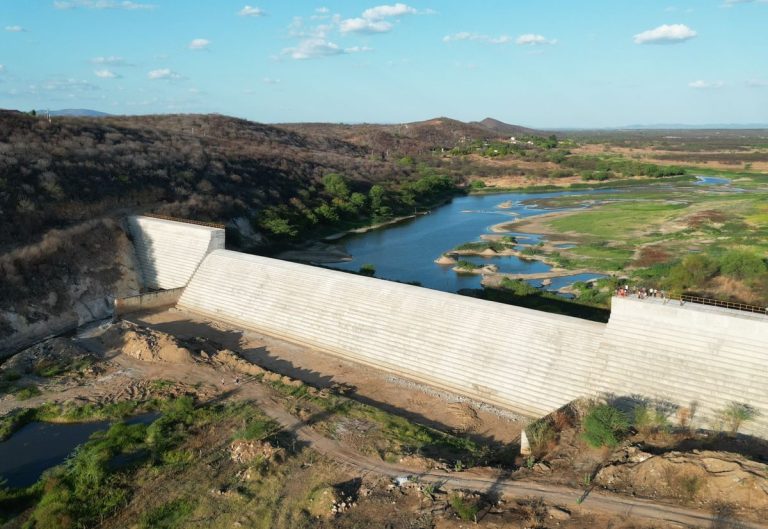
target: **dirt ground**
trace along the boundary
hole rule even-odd
[[[685,151],[668,151],[649,148],[642,148],[620,147],[611,145],[599,144],[585,144],[571,150],[574,154],[593,155],[609,153],[618,154],[630,159],[634,158],[641,159],[646,162],[662,165],[692,165],[714,169],[731,171],[741,169],[743,164],[731,164],[715,161],[691,163],[691,161],[670,159],[659,159],[658,156],[673,156],[688,153]],[[751,171],[760,172],[768,172],[768,162],[755,161],[757,162],[751,162]],[[718,151],[706,151],[706,154],[718,154]],[[727,151],[722,151],[721,154],[732,154]]]
[[[259,334],[238,330],[173,309],[88,329],[61,351],[77,361],[90,357],[94,362],[76,372],[41,379],[33,367],[50,361],[51,341],[22,352],[9,364],[26,382],[37,381],[43,393],[22,402],[10,394],[0,398],[0,417],[19,407],[36,407],[45,402],[105,403],[162,396],[194,395],[201,401],[235,398],[256,401],[261,409],[325,457],[306,452],[274,478],[286,502],[320,493],[308,486],[324,480],[355,485],[352,496],[339,495],[339,486],[329,491],[330,497],[316,505],[319,527],[345,528],[383,526],[399,529],[427,528],[454,529],[476,527],[519,529],[528,528],[590,529],[598,526],[619,529],[704,527],[700,524],[671,523],[665,520],[703,518],[675,507],[675,503],[708,509],[718,500],[726,500],[751,520],[761,520],[768,507],[768,488],[764,465],[734,454],[699,451],[667,452],[658,456],[632,448],[614,453],[586,449],[575,426],[565,418],[556,443],[535,465],[508,471],[482,467],[463,471],[418,469],[419,458],[403,457],[396,464],[365,456],[341,436],[331,439],[288,410],[297,408],[251,374],[299,388],[304,380],[316,388],[354,386],[354,398],[428,424],[487,440],[515,441],[525,420],[454,396],[391,378],[387,374]],[[248,479],[250,459],[282,459],[286,454],[262,443],[230,443],[231,433],[223,426],[205,430],[188,442],[203,457],[189,476],[149,475],[131,506],[108,527],[117,527],[159,501],[157,490],[208,498],[202,503],[214,513],[227,512],[235,526],[262,527],[241,508],[246,497],[234,483]],[[626,494],[618,500],[605,492],[593,491],[586,507],[574,502],[580,487],[575,480],[603,468],[594,480],[606,489]],[[650,525],[631,513],[633,508],[653,512],[658,507],[671,515]],[[638,495],[667,502],[659,504],[636,502],[629,497]],[[211,465],[211,461],[222,461],[221,450],[230,450],[232,463]],[[392,483],[395,477],[413,475],[403,483]],[[212,479],[225,484],[209,490]]]
[[[328,388],[335,384],[342,384],[353,387],[356,399],[442,430],[466,434],[483,440],[509,443],[519,440],[521,429],[529,422],[524,417],[461,397],[407,381],[375,369],[255,332],[235,329],[220,322],[213,322],[177,309],[136,317],[135,322],[183,338],[203,338],[239,353],[247,360],[266,369],[307,383],[318,388]]]

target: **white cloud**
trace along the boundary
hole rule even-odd
[[[25,30],[24,28],[18,25],[15,25],[11,26],[5,26],[5,31],[10,32],[18,33],[19,32],[24,32]]]
[[[208,40],[203,38],[196,38],[191,41],[187,47],[191,50],[195,50],[195,51],[207,49],[212,42]]]
[[[370,8],[365,10],[360,17],[351,18],[340,21],[340,31],[343,33],[382,33],[390,31],[394,25],[384,19],[418,13],[418,11],[414,8],[402,3],[397,3],[393,5],[382,5]]]
[[[122,57],[116,56],[99,56],[91,59],[90,60],[91,63],[97,65],[108,65],[116,67],[119,66],[130,66]]]
[[[130,1],[131,0],[55,0],[53,4],[56,9],[73,9],[77,8],[98,9],[113,9],[136,10],[151,10],[156,8],[157,6],[153,4],[148,4]]]
[[[382,5],[367,9],[363,12],[362,17],[371,20],[379,20],[384,18],[400,16],[408,14],[416,14],[417,10],[403,3],[397,3],[393,5]]]
[[[516,44],[521,45],[535,46],[536,45],[553,45],[557,43],[557,39],[548,39],[542,35],[536,34],[524,34],[517,37],[515,41]]]
[[[323,15],[327,14],[330,12],[329,8],[325,7],[319,7],[315,9],[315,13]]]
[[[239,16],[248,17],[259,17],[265,15],[265,12],[261,8],[248,5],[245,5],[238,13]]]
[[[697,36],[696,32],[684,24],[665,24],[653,29],[644,31],[634,36],[633,39],[636,44],[666,44],[681,43]]]
[[[300,41],[296,47],[284,49],[282,53],[289,56],[293,59],[302,60],[333,56],[337,55],[371,51],[372,48],[355,46],[357,47],[342,48],[333,42],[320,38],[311,38]]]
[[[115,73],[108,69],[102,69],[100,70],[95,70],[94,73],[97,77],[104,79],[112,79],[120,77]]]
[[[289,55],[292,59],[301,60],[331,56],[344,53],[344,50],[334,43],[323,39],[305,39],[299,43],[295,48],[286,48],[283,53]]]
[[[688,84],[689,87],[696,89],[716,89],[721,88],[725,86],[725,81],[713,81],[697,80]]]
[[[506,44],[512,42],[512,37],[505,35],[501,35],[497,37],[493,37],[486,35],[467,32],[461,32],[450,35],[446,35],[442,40],[445,42],[464,41],[476,41],[494,44]]]
[[[152,70],[147,74],[148,79],[153,80],[179,80],[184,78],[181,75],[168,68],[161,68],[159,69]]]
[[[381,20],[372,20],[364,18],[351,18],[340,21],[340,32],[345,33],[353,32],[360,33],[381,33],[390,31],[393,27],[391,23]]]

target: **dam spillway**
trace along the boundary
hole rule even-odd
[[[650,299],[613,298],[610,322],[603,324],[346,273],[220,249],[205,252],[178,302],[179,308],[244,329],[251,329],[304,345],[416,381],[531,416],[542,416],[580,397],[611,397],[621,400],[660,402],[673,414],[675,407],[695,408],[697,426],[711,427],[718,411],[733,402],[750,405],[760,413],[756,420],[745,425],[743,431],[768,438],[768,315]]]

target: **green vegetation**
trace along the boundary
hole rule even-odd
[[[141,516],[139,527],[142,529],[174,529],[184,527],[183,523],[191,514],[194,510],[195,504],[193,501],[185,499],[177,499],[155,508]]]
[[[728,431],[731,435],[735,435],[744,423],[752,421],[758,417],[759,411],[753,407],[747,404],[735,402],[731,402],[718,412],[718,419],[727,427]]]
[[[463,271],[474,271],[482,267],[482,265],[476,264],[469,261],[463,260],[459,260],[455,265],[458,270]]]
[[[376,269],[375,271],[375,267],[373,264],[367,263],[368,264],[363,264],[360,268],[358,272],[359,274],[367,276],[372,277],[375,275]]]
[[[19,409],[0,418],[0,441],[6,439],[14,432],[28,423],[37,421],[46,422],[81,422],[119,419],[145,412],[159,409],[163,401],[154,399],[149,401],[122,401],[114,403],[76,405],[47,403],[37,408]]]
[[[452,494],[449,498],[449,504],[459,518],[464,521],[476,521],[476,517],[479,511],[479,507],[475,503],[468,500],[459,494]]]
[[[582,436],[589,446],[594,448],[598,448],[606,446],[612,448],[616,447],[627,433],[629,428],[629,422],[625,414],[616,408],[609,405],[595,405],[588,410],[582,421]]]
[[[28,385],[16,388],[13,392],[17,399],[22,400],[27,400],[34,397],[43,394],[36,386]]]
[[[537,459],[541,459],[549,450],[551,444],[556,440],[556,432],[551,423],[547,420],[539,420],[528,426],[525,431],[530,445],[532,456]]]
[[[511,279],[505,276],[501,281],[500,286],[504,289],[517,296],[527,296],[545,294],[542,290],[521,279]]]
[[[341,395],[331,394],[321,396],[305,385],[295,386],[285,384],[280,381],[269,381],[270,386],[286,397],[291,397],[305,408],[309,406],[315,414],[323,417],[322,421],[310,419],[315,427],[333,436],[350,421],[362,422],[374,426],[368,432],[364,442],[357,441],[357,449],[367,454],[380,456],[384,460],[396,461],[402,455],[414,454],[451,461],[461,461],[469,466],[485,463],[492,459],[504,457],[503,448],[497,453],[493,453],[489,448],[470,439],[444,433]]]
[[[490,241],[483,241],[463,243],[455,247],[454,250],[459,251],[464,251],[481,252],[485,250],[490,249],[496,252],[501,252],[514,246],[517,242],[515,238],[510,236],[506,236],[498,240]]]
[[[551,292],[543,291],[539,289],[532,294],[516,295],[515,290],[518,284],[516,282],[511,290],[504,288],[490,288],[461,290],[460,294],[496,302],[525,307],[550,313],[566,315],[604,323],[608,321],[610,313],[605,307],[591,305],[575,300],[570,300]],[[530,286],[520,285],[521,292],[527,291]]]
[[[659,409],[645,404],[636,407],[633,412],[633,425],[639,432],[645,436],[656,433],[669,431],[670,426],[669,421],[666,413]]]
[[[414,209],[430,207],[458,193],[459,189],[453,178],[439,174],[425,165],[419,165],[416,170],[419,176],[413,180],[397,183],[391,182],[385,185],[377,184],[369,187],[367,193],[351,192],[352,184],[343,174],[331,173],[323,176],[323,190],[311,188],[302,192],[285,203],[268,207],[262,211],[256,227],[267,231],[275,241],[295,240],[321,234],[333,230],[346,229],[387,220],[397,215],[413,213]]]
[[[35,504],[29,515],[25,526],[36,529],[85,527],[94,526],[114,515],[128,504],[137,486],[136,476],[139,472],[161,474],[188,467],[196,463],[195,452],[185,447],[186,440],[192,435],[233,422],[245,425],[234,437],[261,440],[277,435],[278,429],[273,421],[266,418],[255,408],[245,403],[196,407],[189,396],[157,403],[162,415],[150,425],[117,423],[104,432],[97,432],[62,465],[47,472],[39,483],[22,492],[0,489],[0,507]],[[139,527],[185,527],[184,521],[196,510],[196,500],[188,498],[169,498],[163,503],[141,514]],[[47,414],[39,411],[33,413]]]

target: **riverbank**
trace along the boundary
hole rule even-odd
[[[659,185],[672,183],[691,182],[696,180],[695,175],[683,175],[674,177],[652,178],[636,178],[609,180],[598,182],[585,182],[580,179],[576,181],[569,179],[558,180],[543,184],[514,186],[474,188],[469,191],[469,195],[486,195],[516,193],[525,194],[552,191],[586,191],[604,189],[630,187],[648,185]],[[521,184],[527,183],[522,179]]]
[[[409,215],[396,217],[379,223],[351,229],[340,232],[325,237],[321,240],[332,242],[352,234],[362,234],[406,221],[411,220],[423,215],[429,214],[432,208],[423,212],[419,212]]]

